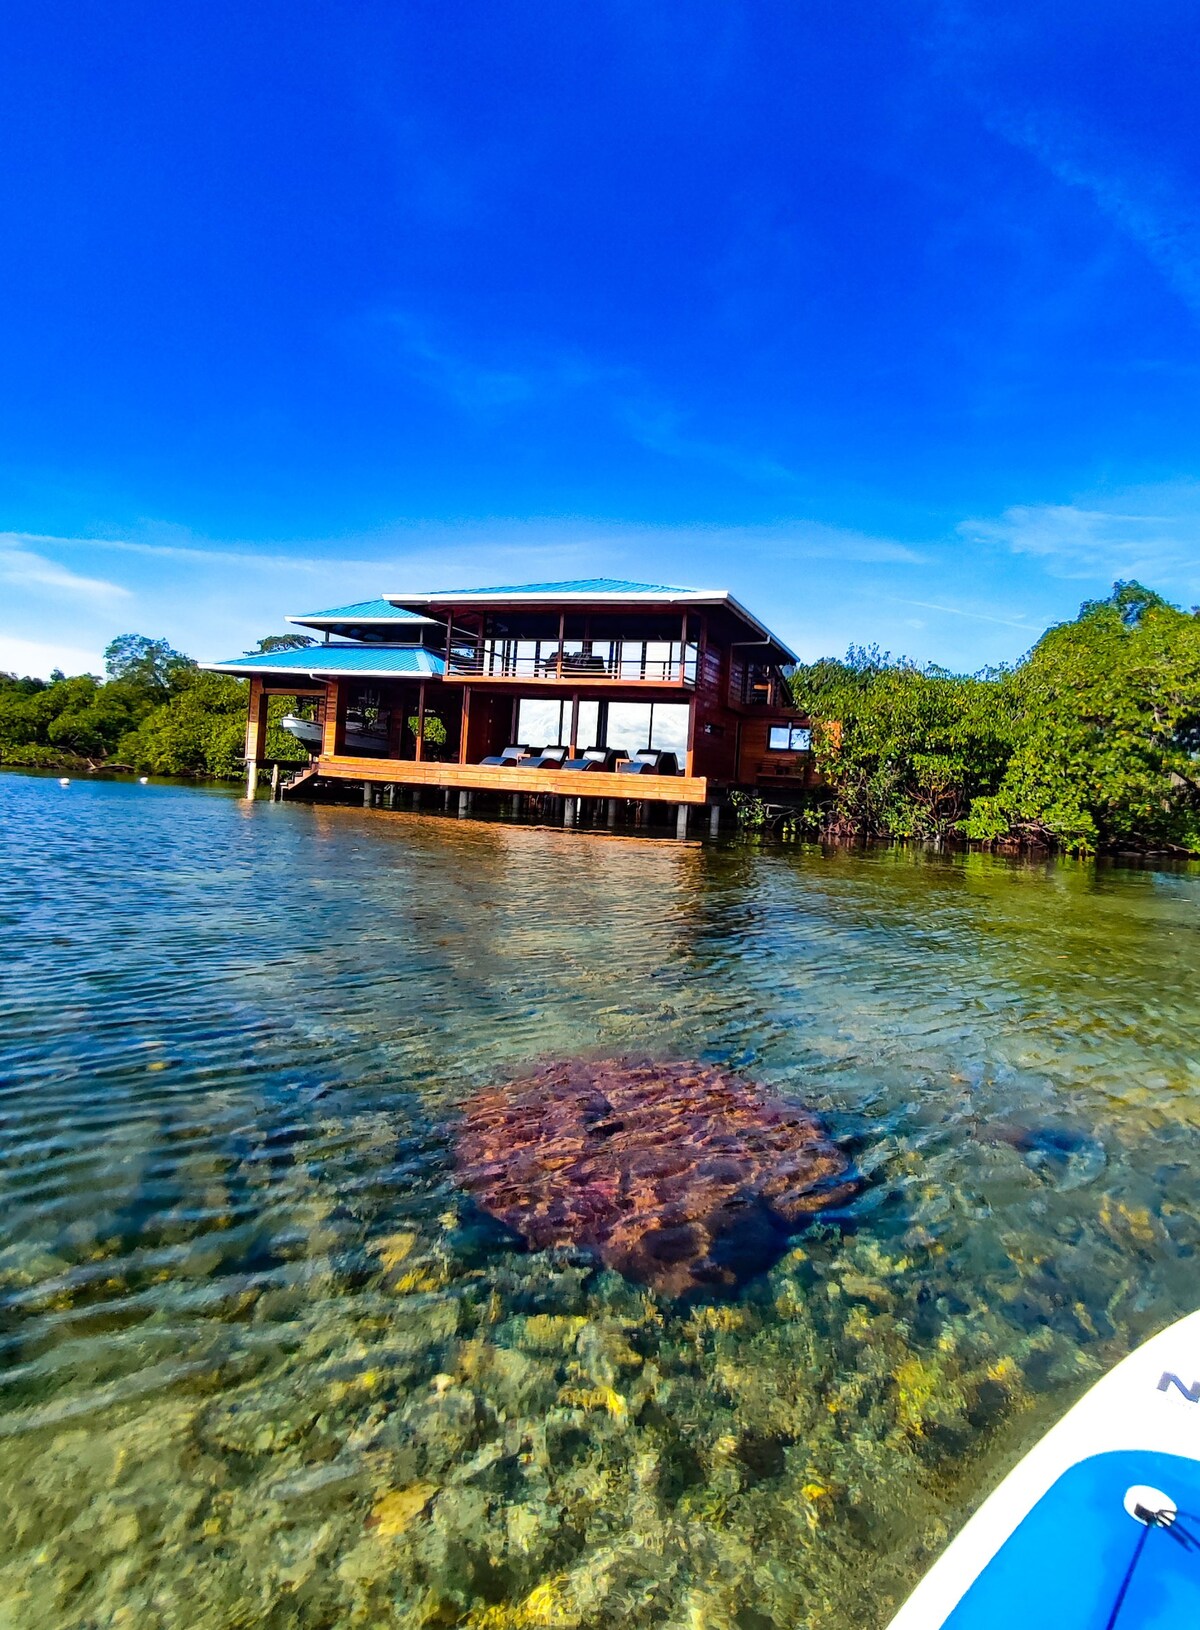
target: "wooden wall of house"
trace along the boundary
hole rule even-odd
[[[736,778],[740,784],[755,787],[767,794],[773,786],[782,791],[799,791],[810,787],[814,780],[812,754],[805,752],[786,752],[769,749],[769,729],[782,725],[795,725],[799,720],[799,714],[764,710],[745,715],[741,722],[740,752]]]
[[[465,687],[468,699],[465,703],[465,750],[462,755],[462,762],[478,764],[483,757],[498,754],[512,740],[513,700],[511,695],[480,692],[471,687]]]

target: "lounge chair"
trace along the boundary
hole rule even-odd
[[[580,771],[613,771],[617,758],[626,756],[615,748],[599,747],[588,747],[579,758],[568,759],[563,765],[564,769]]]
[[[480,761],[480,765],[493,766],[505,766],[514,765],[531,753],[538,751],[525,745],[511,745],[506,747],[500,755],[489,756]]]
[[[655,749],[640,749],[628,761],[618,765],[618,772],[629,774],[674,775],[679,773],[677,756],[673,753]]]
[[[554,745],[544,748],[541,754],[522,761],[520,767],[528,769],[561,769],[566,759],[569,748],[565,746]]]

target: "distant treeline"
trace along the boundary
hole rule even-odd
[[[1108,599],[1085,603],[1074,621],[1050,628],[1018,664],[965,677],[853,646],[845,660],[825,659],[798,667],[792,680],[796,702],[813,720],[813,748],[826,788],[797,819],[804,831],[830,838],[963,839],[991,843],[1038,843],[1072,851],[1138,849],[1200,854],[1200,614],[1181,611],[1138,583],[1117,583]],[[117,765],[164,774],[241,775],[247,700],[247,682],[203,671],[163,641],[125,634],[105,652],[106,677],[53,675],[50,681],[0,675],[0,763],[52,767]],[[277,722],[291,699],[272,699],[267,758],[303,762],[307,752]],[[300,635],[261,640],[260,649],[290,648],[309,641]]]
[[[52,674],[49,681],[0,673],[0,764],[61,768],[117,766],[163,774],[235,777],[242,773],[249,683],[229,676],[201,671],[193,660],[172,649],[165,640],[130,634],[116,638],[105,650],[105,676]],[[306,750],[276,723],[289,706],[289,698],[272,699],[267,757],[293,761],[306,761]],[[259,649],[291,648],[312,642],[301,636],[274,636],[259,642]]]
[[[792,681],[797,702],[814,720],[814,750],[831,792],[809,814],[810,828],[830,837],[945,839],[1038,843],[1073,851],[1136,849],[1200,853],[1200,613],[1183,612],[1137,582],[1117,583],[1108,599],[1084,603],[1076,620],[1050,628],[1017,665],[965,677],[854,647],[844,661],[825,659],[798,668]]]

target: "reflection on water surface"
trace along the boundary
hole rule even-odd
[[[979,1494],[1104,1366],[1195,1301],[1194,1135],[1200,1112],[1200,875],[950,856],[633,843],[424,816],[243,803],[222,792],[0,776],[4,847],[0,1189],[0,1623],[17,1630],[63,1626],[732,1626],[876,1626]],[[679,1307],[569,1251],[522,1255],[473,1212],[453,1180],[449,1133],[464,1098],[505,1073],[596,1048],[720,1063],[819,1113],[868,1178],[847,1233],[820,1222],[734,1301]]]

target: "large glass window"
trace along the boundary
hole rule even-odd
[[[631,755],[640,749],[651,746],[651,703],[613,702],[609,703],[608,712],[607,745]]]
[[[519,704],[518,719],[518,742],[534,746],[570,744],[572,705],[570,699],[555,699],[522,697]],[[580,700],[576,744],[580,748],[598,745],[600,702],[593,700]]]
[[[576,744],[581,750],[598,745],[599,715],[599,702],[594,700],[580,700]],[[569,703],[566,716],[569,724]]]
[[[685,703],[654,703],[649,746],[675,753],[682,769],[687,749],[689,706]]]
[[[567,742],[570,720],[570,702],[559,699],[522,697],[519,704],[517,736],[520,743],[532,746],[562,745]]]
[[[687,748],[689,706],[685,703],[632,703],[614,702],[609,704],[609,713],[606,745],[634,753],[640,749],[652,747],[676,753],[682,765]]]

